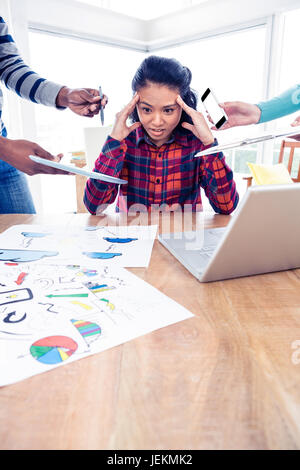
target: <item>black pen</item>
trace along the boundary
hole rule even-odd
[[[103,106],[101,104],[101,100],[103,99],[103,95],[101,85],[99,88],[100,102],[100,117],[102,125],[103,127],[104,123],[104,113]]]

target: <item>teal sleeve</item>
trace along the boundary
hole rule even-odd
[[[260,119],[258,123],[262,123],[283,117],[284,116],[288,115],[300,110],[300,84],[298,84],[293,87],[287,90],[281,94],[267,101],[261,102],[257,104],[261,111],[261,115]]]

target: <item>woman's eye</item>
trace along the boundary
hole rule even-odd
[[[151,111],[151,109],[146,107],[143,107],[142,110],[146,113],[150,113]]]
[[[168,108],[166,109],[165,110],[166,115],[167,114],[171,114],[174,110],[173,108]]]

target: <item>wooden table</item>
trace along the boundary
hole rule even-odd
[[[275,273],[206,284],[201,284],[155,240],[150,267],[130,270],[194,313],[195,317],[157,331],[101,353],[0,389],[0,449],[104,449],[108,450],[145,449],[300,449],[300,344],[294,342],[300,339],[300,270]],[[83,214],[66,216],[0,215],[0,232],[16,223],[92,225],[101,225],[104,219]],[[205,222],[209,227],[226,225],[230,217],[217,215],[207,215]],[[108,222],[114,224],[117,216],[111,216]],[[180,228],[176,218],[174,230]]]

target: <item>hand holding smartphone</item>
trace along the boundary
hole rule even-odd
[[[206,90],[201,97],[201,100],[205,108],[213,122],[216,128],[219,129],[227,122],[228,118],[226,114],[222,108],[220,107],[218,102],[215,96],[209,87]]]

